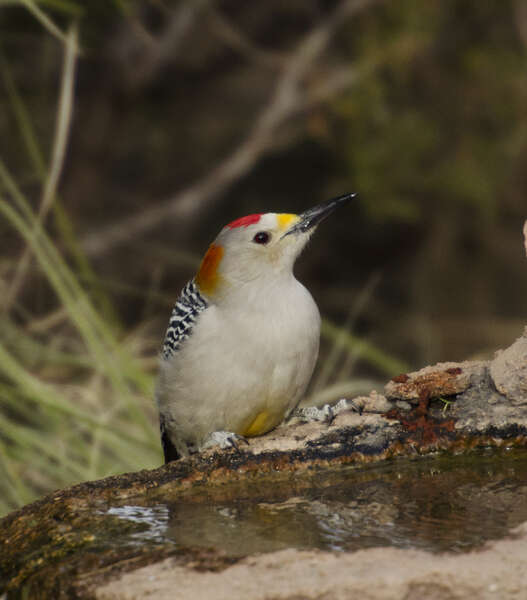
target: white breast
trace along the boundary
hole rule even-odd
[[[264,414],[268,415],[270,425],[275,426],[298,404],[310,380],[318,353],[320,325],[319,311],[311,296],[304,286],[291,276],[287,283],[253,294],[239,295],[244,302],[230,302],[228,309],[211,305],[200,314],[190,337],[174,355],[161,366],[157,395],[161,412],[169,417],[172,434],[186,443],[199,444],[211,431],[224,430],[244,434],[252,421]]]

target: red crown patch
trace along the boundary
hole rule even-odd
[[[262,213],[254,214],[242,217],[233,221],[226,226],[232,229],[239,227],[246,227],[256,223],[260,220]]]

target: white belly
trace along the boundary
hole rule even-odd
[[[299,402],[310,380],[318,353],[320,322],[318,310],[308,291],[295,280],[294,296],[287,294],[288,302],[284,302],[283,296],[267,299],[260,309],[255,307],[250,311],[231,310],[226,312],[213,305],[201,313],[190,337],[170,359],[162,361],[157,390],[157,399],[171,437],[178,446],[182,443],[199,446],[206,436],[214,431],[225,430],[248,436],[263,434],[279,424]]]

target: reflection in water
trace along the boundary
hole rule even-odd
[[[169,541],[180,547],[214,547],[234,556],[241,556],[257,552],[268,552],[286,548],[350,551],[368,547],[387,545],[408,548],[420,548],[432,551],[465,551],[480,545],[487,540],[502,537],[513,527],[527,520],[527,451],[515,451],[507,454],[396,461],[367,469],[344,468],[320,475],[316,483],[289,498],[283,487],[277,488],[271,484],[266,489],[259,485],[256,498],[249,496],[246,487],[239,494],[232,492],[227,500],[215,501],[201,497],[161,504],[158,499],[150,506],[125,506],[111,508],[107,513],[141,525],[141,532],[132,534],[133,541]]]
[[[116,516],[129,521],[141,526],[129,536],[135,541],[140,543],[146,541],[163,542],[166,538],[166,532],[169,519],[169,510],[167,506],[160,504],[152,506],[134,506],[126,505],[118,507],[111,507],[106,512],[107,515]]]

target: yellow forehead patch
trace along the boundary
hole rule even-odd
[[[286,213],[282,213],[277,215],[278,225],[282,231],[290,227],[294,222],[298,220],[298,215]]]
[[[223,247],[215,244],[211,244],[202,261],[198,272],[195,279],[200,291],[207,295],[212,295],[216,289],[220,279],[218,268],[224,253]]]

